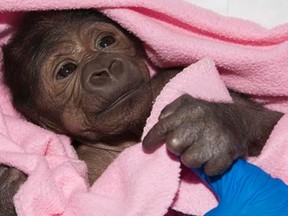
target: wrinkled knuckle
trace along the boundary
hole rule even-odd
[[[154,126],[153,131],[153,135],[158,136],[156,137],[161,136],[166,132],[165,125],[162,121],[160,124],[160,122]]]

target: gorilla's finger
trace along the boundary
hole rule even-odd
[[[221,157],[218,155],[213,156],[204,166],[204,170],[207,175],[210,176],[220,175],[226,171],[230,166],[233,163],[234,159],[235,158],[232,158],[226,154],[227,155],[223,154],[222,153]]]
[[[187,122],[168,134],[167,135],[165,140],[166,144],[167,147],[169,151],[179,156],[180,155],[190,146],[199,139],[199,136],[201,136],[203,128],[204,125],[200,122],[194,122],[196,123],[191,122]]]
[[[171,103],[164,107],[159,117],[160,120],[167,117],[176,111],[182,104],[182,96],[178,98]]]
[[[170,115],[176,111],[179,107],[184,106],[187,104],[192,105],[195,103],[195,105],[200,103],[200,100],[198,99],[196,99],[191,96],[187,94],[184,94],[176,99],[172,102],[166,106],[164,108],[161,112],[159,119],[162,119]]]
[[[194,142],[192,146],[191,146],[181,155],[180,159],[183,164],[189,168],[199,168],[204,164],[212,157],[213,153],[213,152],[206,149],[204,145],[199,144],[199,140],[198,142]]]
[[[153,152],[163,144],[166,136],[166,134],[175,129],[180,125],[182,124],[182,120],[179,118],[175,118],[175,116],[173,115],[171,115],[167,117],[163,119],[162,119],[152,127],[152,128],[147,134],[144,138],[142,144],[143,149],[148,152]]]

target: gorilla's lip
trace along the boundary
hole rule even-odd
[[[118,104],[125,100],[126,99],[131,95],[135,93],[139,87],[140,86],[136,87],[120,95],[118,98],[108,105],[108,106],[98,113],[98,114],[101,113],[106,112],[112,109]]]

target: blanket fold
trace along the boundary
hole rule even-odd
[[[249,95],[266,106],[285,113],[288,107],[288,47],[287,43],[288,33],[288,23],[268,30],[254,23],[234,18],[223,17],[213,12],[197,7],[185,2],[170,0],[153,1],[149,0],[67,0],[63,1],[55,0],[46,1],[42,0],[7,0],[0,3],[0,45],[6,43],[23,12],[34,10],[89,8],[98,9],[140,38],[153,65],[159,67],[182,66],[186,68],[166,85],[156,101],[144,131],[144,136],[155,123],[162,108],[184,93],[206,100],[232,102],[226,87]],[[146,154],[142,151],[140,143],[125,150],[108,168],[92,187],[88,187],[86,164],[79,160],[67,137],[55,134],[25,121],[12,107],[8,91],[1,81],[0,86],[0,163],[15,167],[29,175],[27,181],[20,189],[14,198],[17,213],[21,216],[40,216],[65,215],[69,216],[102,215],[164,215],[171,207],[185,214],[202,215],[217,205],[217,200],[211,191],[190,171],[180,175],[180,164],[177,158],[166,152],[165,144],[153,154]],[[274,176],[282,179],[288,184],[287,160],[285,156],[288,151],[287,145],[288,133],[286,127],[288,118],[285,114],[276,126],[260,156],[248,159]]]

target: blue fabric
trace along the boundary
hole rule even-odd
[[[209,177],[204,172],[202,168],[192,170],[195,172],[205,181],[218,197],[219,205],[204,215],[206,216],[288,216],[288,186],[281,180],[272,177],[261,169],[249,163],[242,159],[238,159],[227,172],[220,176]]]

